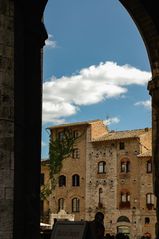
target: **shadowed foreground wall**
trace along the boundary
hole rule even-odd
[[[14,155],[13,151],[14,143],[14,59],[13,61],[14,55],[14,9],[13,2],[8,0],[3,1],[1,0],[0,3],[0,239],[7,239],[12,237],[13,225],[13,194],[14,172]]]

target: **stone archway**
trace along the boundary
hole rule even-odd
[[[1,16],[0,33],[0,45],[3,49],[3,54],[1,54],[0,69],[0,82],[1,86],[0,97],[0,127],[1,133],[0,164],[1,190],[0,199],[0,235],[1,239],[27,239],[39,239],[40,221],[40,173],[41,129],[41,105],[42,95],[41,91],[42,85],[41,77],[42,73],[41,66],[41,50],[47,36],[43,22],[43,14],[47,0],[29,0],[25,1],[17,0],[0,0],[0,12]],[[149,82],[148,87],[152,100],[153,114],[152,112],[153,144],[153,154],[154,170],[153,174],[154,182],[154,191],[157,198],[157,219],[159,224],[159,125],[159,21],[158,23],[159,16],[157,3],[143,0],[119,0],[127,10],[134,20],[141,34],[146,46],[150,62],[152,74],[152,80]],[[159,238],[159,228],[157,223],[156,232],[156,237]]]
[[[153,172],[154,192],[157,198],[157,212],[156,210],[157,215],[156,234],[157,239],[159,236],[159,23],[158,18],[159,20],[159,15],[157,11],[157,3],[148,1],[140,0],[142,1],[134,0],[119,0],[130,14],[136,24],[145,44],[149,58],[152,74],[152,80],[148,84],[148,88],[149,92],[152,97],[152,146],[153,168]]]

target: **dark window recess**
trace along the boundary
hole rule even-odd
[[[62,176],[59,176],[59,187],[66,186],[66,177],[64,175],[60,175]]]
[[[145,224],[149,224],[150,222],[150,218],[149,217],[145,217]]]
[[[80,179],[79,175],[76,174],[72,176],[72,186],[80,186]]]
[[[124,150],[125,148],[125,143],[124,142],[120,142],[119,144],[119,148],[120,150]]]
[[[78,138],[80,136],[80,132],[78,130],[74,130],[73,132],[73,136],[74,138]]]
[[[64,208],[64,198],[60,198],[58,201],[58,211],[65,209]]]
[[[146,167],[147,171],[147,173],[152,173],[152,161],[148,160],[150,161],[147,161]]]

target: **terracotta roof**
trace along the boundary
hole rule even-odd
[[[102,120],[97,119],[95,120],[86,121],[80,122],[76,122],[64,124],[57,125],[48,127],[48,129],[50,129],[61,128],[71,126],[69,127],[73,126],[84,125],[88,125],[95,122],[101,121],[102,123]]]
[[[138,155],[136,156],[141,157],[152,157],[152,150],[150,149],[145,152]]]
[[[137,138],[141,135],[149,131],[150,130],[151,130],[150,128],[147,128],[143,129],[137,129],[133,130],[117,131],[111,131],[103,136],[95,139],[96,140],[91,140],[94,142],[101,141],[105,141],[118,140],[132,138]]]

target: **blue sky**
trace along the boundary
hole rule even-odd
[[[147,89],[147,82],[151,79],[150,66],[146,50],[142,39],[133,21],[121,4],[116,0],[53,0],[49,0],[45,11],[44,20],[49,37],[44,48],[43,79],[43,116],[42,139],[42,158],[48,158],[48,135],[45,130],[48,126],[63,123],[101,119],[108,125],[110,129],[117,130],[136,129],[138,128],[151,127],[151,104],[149,95]]]

